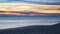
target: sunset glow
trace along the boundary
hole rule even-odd
[[[11,3],[6,4],[8,3],[3,3],[1,4],[0,5],[0,11],[3,11],[1,12],[0,12],[0,16],[1,14],[10,15],[14,15],[21,16],[25,16],[27,14],[15,13],[13,12],[34,12],[41,13],[52,14],[60,14],[60,5],[44,5],[34,4],[22,3],[23,4],[19,3],[13,3],[11,6]],[[28,14],[31,16],[37,15],[41,15],[39,14]],[[45,14],[42,14],[43,15]]]

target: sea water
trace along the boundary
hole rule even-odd
[[[0,16],[0,29],[6,29],[11,28],[22,27],[34,25],[52,25],[60,23],[60,16]]]

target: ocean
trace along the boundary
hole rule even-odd
[[[60,16],[0,16],[0,29],[4,29],[13,28],[22,27],[34,25],[52,25],[60,23]]]

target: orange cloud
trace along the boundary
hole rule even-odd
[[[13,6],[8,5],[0,6],[0,12],[1,10],[0,15],[4,14],[2,15],[12,15],[23,16],[28,15],[33,16],[42,15],[55,14],[60,14],[60,5],[39,5],[35,4],[27,5],[29,4],[25,5],[21,4],[23,5],[11,5]],[[28,14],[16,13],[18,12],[36,12],[40,14]],[[15,12],[15,13],[14,14],[14,12]],[[41,13],[42,13],[42,14],[41,15]]]

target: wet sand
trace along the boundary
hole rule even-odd
[[[32,26],[34,25],[31,26],[21,27],[9,29],[4,30],[0,30],[0,34],[60,34],[60,24],[56,24],[54,25],[48,26],[36,25]]]

